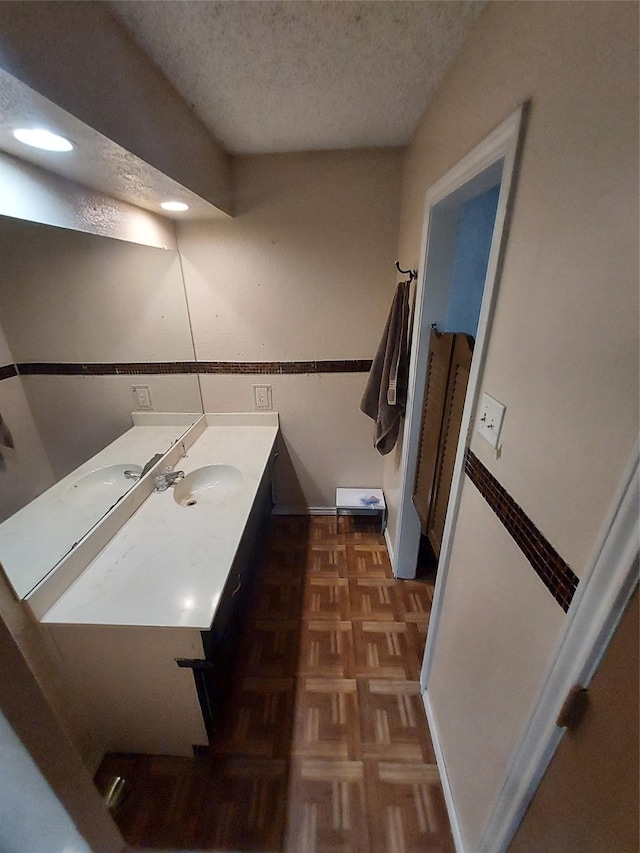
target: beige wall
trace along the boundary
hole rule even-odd
[[[103,2],[39,2],[37,8],[30,2],[0,3],[0,64],[11,74],[127,150],[226,212],[231,212],[231,191],[229,161],[224,149],[211,135],[188,105],[170,85],[153,63],[138,47]],[[43,45],[50,45],[56,49],[43,50]]]
[[[182,255],[197,359],[220,361],[295,361],[372,358],[378,343],[393,293],[400,181],[400,152],[392,150],[252,156],[237,158],[234,168],[237,199],[235,220],[217,223],[181,223],[178,227],[179,248]],[[205,410],[252,409],[251,384],[267,382],[273,386],[273,408],[280,413],[286,452],[277,467],[277,494],[279,506],[334,506],[337,485],[374,486],[382,481],[382,459],[372,448],[372,422],[357,409],[366,373],[280,376],[203,376]]]
[[[508,3],[489,4],[426,114],[405,156],[399,254],[405,264],[419,264],[425,191],[521,103],[531,97],[532,109],[486,366],[479,386],[507,406],[500,458],[474,433],[471,447],[577,573],[581,576],[638,430],[638,8],[632,3]],[[564,615],[468,480],[464,484],[429,691],[467,848],[473,851],[492,808],[530,706],[537,693]],[[392,503],[390,532],[395,537],[398,479],[396,455],[385,466],[385,490]]]

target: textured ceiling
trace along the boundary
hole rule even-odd
[[[434,92],[482,8],[482,0],[461,3],[456,0],[395,0],[380,2],[269,0],[260,3],[249,0],[113,0],[109,6],[223,145],[232,153],[247,153],[406,145]]]
[[[224,218],[225,214],[206,201],[74,117],[1,69],[0,70],[0,150],[103,193],[167,217],[179,219]],[[47,152],[25,146],[13,137],[12,130],[25,126],[43,126],[64,136],[74,143],[76,149],[69,154]],[[177,200],[189,204],[190,210],[185,214],[170,214],[160,209],[159,203],[164,200]]]

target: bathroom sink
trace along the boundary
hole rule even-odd
[[[179,505],[187,507],[194,506],[201,503],[218,503],[223,502],[239,494],[243,486],[243,476],[239,469],[233,466],[222,464],[213,464],[196,469],[175,484],[173,488],[173,495],[175,500]]]
[[[142,471],[141,466],[133,464],[117,464],[104,467],[90,472],[82,476],[68,486],[64,493],[64,499],[81,500],[88,503],[94,500],[105,501],[113,500],[114,502],[127,491],[139,477]],[[129,472],[134,476],[125,476],[125,472]]]

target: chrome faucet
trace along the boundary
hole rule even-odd
[[[163,473],[155,477],[155,491],[164,491],[166,490],[177,481],[182,480],[185,476],[184,471],[174,471],[170,468],[166,468]]]
[[[146,463],[141,472],[140,478],[144,477],[146,473],[152,469],[158,461],[162,458],[163,454],[161,453],[157,453]]]
[[[123,472],[123,474],[125,479],[136,480],[140,479],[141,474],[134,470],[128,469]]]

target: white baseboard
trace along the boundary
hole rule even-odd
[[[336,507],[325,506],[309,507],[304,508],[298,507],[274,506],[270,514],[278,516],[283,515],[308,516],[319,516],[336,515]]]
[[[395,576],[395,556],[393,547],[389,533],[388,529],[386,526],[384,532],[384,537],[390,561],[394,576]]]
[[[452,792],[449,782],[437,727],[427,694],[426,689],[422,694],[423,702],[426,713],[440,777],[445,801],[455,847],[457,853],[466,853],[463,842]]]

